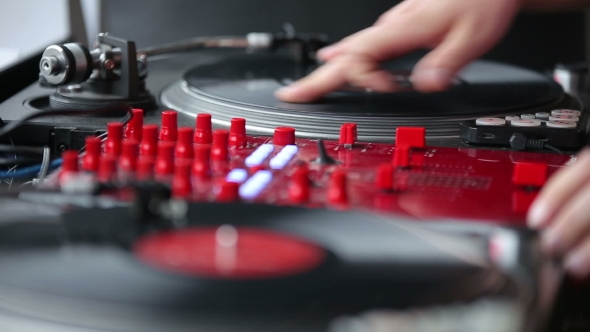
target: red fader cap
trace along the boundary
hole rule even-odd
[[[402,145],[408,146],[410,148],[420,148],[425,147],[425,128],[419,127],[398,127],[396,131],[396,135],[395,146],[398,147]]]
[[[143,131],[142,138],[140,146],[140,155],[147,157],[156,157],[158,149],[158,129],[159,129],[158,125],[153,124],[149,125],[143,125]]]
[[[409,146],[405,145],[399,145],[395,147],[393,162],[393,166],[397,168],[402,168],[409,167],[410,165],[410,150]]]
[[[309,170],[306,165],[298,167],[291,177],[289,187],[289,198],[291,202],[296,203],[302,203],[308,201],[310,194],[310,189]]]
[[[102,142],[100,138],[94,136],[86,137],[86,143],[85,154],[82,161],[82,168],[87,171],[94,172],[98,171],[100,155],[101,153],[101,148]]]
[[[295,129],[291,127],[277,127],[274,132],[273,140],[273,144],[276,145],[280,146],[293,145],[295,144]]]
[[[77,151],[73,150],[69,151],[66,151],[62,153],[62,166],[60,176],[61,177],[65,175],[75,173],[79,171],[78,164],[78,157],[79,155]]]
[[[107,182],[111,181],[116,173],[116,164],[117,158],[113,155],[102,155],[100,159],[98,174],[98,177],[101,182]]]
[[[197,144],[212,144],[212,118],[211,114],[205,113],[201,113],[197,115],[196,123],[196,127],[194,135],[193,142]]]
[[[174,174],[172,182],[172,191],[173,197],[178,198],[186,198],[190,196],[192,192],[191,172],[191,168],[192,164],[189,160],[185,160],[178,163],[175,167]]]
[[[136,170],[137,166],[137,161],[139,154],[139,142],[135,140],[124,140],[122,148],[122,153],[119,159],[119,170],[126,172],[132,172]]]
[[[355,123],[346,123],[341,126],[340,136],[339,139],[339,143],[343,145],[352,145],[356,143],[358,139],[357,128],[357,124]]]
[[[213,132],[213,141],[211,153],[211,159],[215,161],[226,161],[228,158],[228,147],[229,131],[222,129],[218,129]]]
[[[246,130],[246,120],[243,118],[232,118],[231,121],[229,137],[229,147],[241,148],[245,147],[247,143]]]
[[[543,163],[535,163],[522,162],[520,163],[515,163],[512,180],[515,185],[522,186],[542,187],[545,183],[547,179],[548,169],[548,165]]]
[[[172,142],[160,142],[158,146],[158,153],[156,161],[155,170],[156,175],[164,176],[173,174],[174,170],[174,154],[175,144]]]
[[[387,191],[393,189],[393,178],[395,169],[394,169],[393,165],[389,164],[381,164],[377,169],[375,184],[378,189]]]
[[[216,202],[234,202],[238,201],[240,197],[239,194],[239,189],[240,185],[234,182],[222,181],[219,186],[218,190],[216,194]]]
[[[125,138],[134,140],[141,141],[142,137],[142,129],[143,125],[144,113],[142,109],[133,109],[132,112],[133,115],[132,118],[127,125],[125,129]]]
[[[123,124],[119,122],[111,122],[107,124],[107,139],[105,145],[105,154],[118,155],[121,153],[121,145],[123,137]]]
[[[173,142],[177,141],[178,131],[177,112],[169,110],[162,112],[160,133],[159,134],[159,141]]]
[[[329,181],[328,190],[327,194],[328,202],[333,205],[342,206],[348,204],[347,177],[347,173],[342,169],[338,169],[333,172]]]
[[[178,141],[176,145],[175,152],[175,157],[178,159],[192,159],[194,155],[193,140],[193,129],[190,127],[183,127],[178,130]]]

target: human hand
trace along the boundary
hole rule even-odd
[[[286,102],[310,102],[347,84],[372,90],[378,92],[394,92],[396,87],[390,73],[379,68],[381,62],[424,48],[434,49],[415,65],[412,75],[414,89],[423,92],[435,92],[448,88],[456,74],[467,64],[482,55],[498,42],[508,29],[521,5],[521,0],[406,0],[382,15],[373,26],[346,38],[340,42],[320,51],[317,56],[326,63],[309,76],[287,87],[277,90],[276,97]]]
[[[529,226],[542,231],[542,247],[547,253],[560,257],[564,257],[564,266],[569,273],[578,278],[585,278],[590,276],[590,148],[579,154],[575,164],[560,171],[549,180],[529,210],[528,219]]]

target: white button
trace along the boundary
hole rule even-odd
[[[521,119],[524,120],[533,120],[535,119],[535,115],[531,114],[523,114],[522,116],[521,114]]]
[[[260,166],[264,161],[273,151],[274,150],[274,146],[270,144],[262,144],[249,156],[246,158],[245,163],[247,167],[251,167]]]
[[[553,110],[551,113],[551,115],[564,115],[579,116],[577,117],[581,116],[582,113],[580,111],[565,109],[561,109],[559,110]]]
[[[573,122],[577,122],[579,121],[579,117],[571,115],[554,115],[549,118],[550,121],[554,121]]]
[[[251,155],[245,159],[245,165],[248,167],[254,167],[262,165],[266,157],[258,156]]]
[[[476,124],[482,126],[502,126],[506,124],[506,120],[498,118],[480,118],[476,120]]]
[[[244,182],[248,177],[248,172],[244,169],[233,169],[226,177],[226,181],[231,182],[239,183],[240,184]]]
[[[506,115],[505,120],[508,121],[520,120],[520,117],[516,116],[507,116]]]
[[[275,156],[270,160],[269,165],[272,169],[278,170],[282,169],[286,166],[296,153],[297,151],[297,147],[295,146],[286,146]],[[295,147],[295,149],[292,148]]]
[[[511,124],[512,126],[521,127],[533,127],[540,126],[542,121],[534,119],[532,120],[522,120],[512,121]]]
[[[545,120],[549,119],[549,113],[543,112],[537,112],[535,115],[536,118],[538,119]]]
[[[269,185],[273,178],[272,171],[262,170],[257,172],[251,177],[245,183],[240,186],[239,191],[240,197],[244,199],[253,199],[259,196],[262,191]]]
[[[555,121],[549,121],[545,124],[549,127],[556,128],[576,128],[576,123],[574,122]]]
[[[298,147],[295,145],[288,145],[284,147],[281,152],[285,151],[287,153],[291,153],[289,154],[295,155],[298,151]]]

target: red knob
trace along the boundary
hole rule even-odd
[[[142,137],[142,130],[144,117],[144,113],[142,109],[133,109],[132,112],[133,115],[130,121],[127,125],[125,129],[125,138],[134,140],[141,141]]]
[[[175,154],[176,159],[192,159],[194,155],[193,140],[193,129],[189,127],[183,127],[178,130],[178,141],[176,145]]]
[[[197,114],[196,124],[196,128],[193,141],[197,144],[212,144],[212,119],[211,114],[203,113]]]
[[[107,139],[105,145],[105,154],[119,155],[121,152],[121,144],[123,137],[123,127],[122,123],[118,122],[111,122],[107,124]]]
[[[228,158],[228,146],[229,132],[226,130],[221,129],[213,131],[213,141],[211,153],[211,159],[215,161],[226,161]]]
[[[122,154],[119,160],[119,169],[124,172],[134,172],[137,167],[137,161],[139,153],[139,142],[135,140],[125,140],[123,143]]]
[[[78,172],[79,168],[78,167],[78,157],[79,155],[77,151],[71,150],[73,151],[66,151],[62,153],[62,162],[61,171],[59,176],[62,178],[65,176]]]
[[[98,170],[101,151],[101,146],[102,142],[100,138],[92,136],[87,137],[85,143],[86,143],[85,154],[82,161],[82,168],[87,171],[93,172],[97,172]]]
[[[216,194],[216,201],[221,202],[235,202],[239,200],[239,190],[240,184],[233,182],[222,181],[220,184]]]
[[[113,178],[116,172],[116,165],[117,157],[113,155],[109,155],[103,154],[100,159],[100,161],[98,173],[98,177],[101,182],[110,182]]]
[[[296,203],[302,203],[308,201],[310,194],[309,171],[306,166],[300,166],[292,175],[289,187],[289,198],[291,202]]]
[[[191,163],[188,159],[178,163],[175,167],[174,174],[172,182],[172,193],[174,197],[179,198],[185,198],[191,195],[192,191],[191,172]]]
[[[164,176],[173,174],[174,170],[174,154],[175,144],[172,142],[160,142],[158,145],[158,151],[155,168],[155,174],[157,175]]]
[[[197,145],[195,148],[195,156],[192,169],[192,175],[196,177],[202,178],[206,178],[210,177],[211,173],[210,157],[211,155],[211,147],[208,145]]]
[[[152,178],[154,173],[155,163],[155,159],[150,157],[140,157],[137,164],[136,176],[138,180],[148,180]]]
[[[425,132],[425,128],[421,127],[398,127],[396,130],[396,134],[395,147],[403,146],[404,145],[413,148],[421,148],[425,146],[425,139],[426,135]]]
[[[514,167],[512,180],[515,185],[521,186],[542,187],[545,183],[547,179],[548,169],[548,165],[544,163],[530,162],[522,162],[514,164]]]
[[[246,120],[243,118],[232,118],[231,121],[229,139],[229,147],[241,148],[246,147],[247,143],[246,130]]]
[[[355,123],[346,123],[341,126],[340,136],[339,139],[339,143],[343,145],[352,145],[356,143],[358,139],[357,128],[357,124]]]
[[[329,183],[328,190],[327,194],[328,202],[333,205],[347,205],[348,201],[347,182],[347,175],[345,171],[338,169],[332,173]]]
[[[295,144],[295,129],[291,127],[277,127],[274,132],[273,143],[275,145],[282,146]]]
[[[378,167],[376,176],[376,180],[375,184],[378,189],[388,191],[393,189],[393,179],[394,169],[393,165],[389,164],[383,164]]]
[[[177,142],[178,132],[177,112],[169,110],[162,112],[160,133],[159,134],[159,140],[167,142]]]
[[[158,131],[159,127],[156,125],[143,125],[143,131],[142,138],[140,148],[140,155],[148,157],[156,157],[158,149]]]
[[[393,162],[393,166],[397,168],[402,168],[409,167],[410,165],[410,149],[408,145],[400,145],[395,147]]]

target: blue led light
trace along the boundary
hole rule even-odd
[[[239,189],[239,193],[241,198],[246,200],[253,199],[259,196],[262,191],[269,185],[273,178],[272,172],[266,170],[262,170],[257,172],[244,183]]]
[[[226,181],[231,182],[240,183],[240,184],[246,181],[248,177],[248,172],[244,169],[232,169],[234,170],[230,171],[226,177]]]

